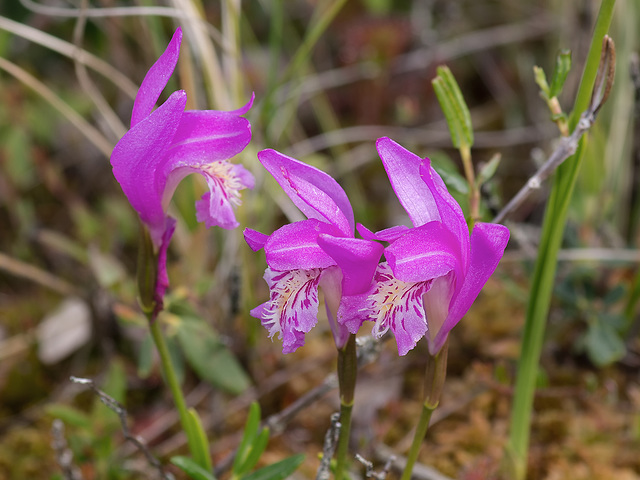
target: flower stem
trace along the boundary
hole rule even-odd
[[[159,325],[158,319],[149,322],[152,337],[158,351],[165,380],[168,385],[174,400],[179,415],[181,426],[187,437],[190,452],[195,459],[199,458],[199,444],[193,433],[192,423],[189,416],[185,400],[174,369],[171,360],[168,348]]]
[[[402,475],[401,480],[410,480],[414,466],[417,460],[422,442],[427,432],[429,424],[433,411],[437,408],[446,376],[446,370],[448,351],[448,338],[441,350],[435,355],[428,355],[425,379],[424,401],[421,414],[407,459],[406,465]]]
[[[351,334],[344,347],[338,350],[338,367],[337,367],[341,401],[340,412],[340,420],[341,426],[339,436],[337,451],[337,461],[335,475],[335,480],[342,480],[346,464],[346,458],[349,442],[351,422],[351,417],[354,400],[354,393],[357,374],[356,338],[355,334]]]
[[[539,362],[543,344],[546,324],[557,263],[557,256],[561,243],[569,206],[584,149],[585,137],[580,141],[577,153],[565,161],[557,170],[545,215],[538,256],[531,286],[520,357],[518,364],[506,457],[509,462],[507,476],[516,480],[523,480],[526,476],[531,417]],[[598,17],[580,86],[569,122],[569,129],[574,130],[581,115],[588,107],[600,60],[602,41],[610,25],[615,0],[603,0]]]

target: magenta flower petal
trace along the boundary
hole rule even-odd
[[[245,240],[249,246],[253,251],[258,251],[264,247],[266,243],[270,236],[249,228],[245,228],[243,233]]]
[[[179,121],[186,104],[186,95],[184,91],[177,91],[159,108],[138,123],[122,137],[112,152],[111,161],[114,175],[134,209],[138,212],[143,222],[148,225],[155,246],[161,245],[166,222],[162,202],[165,180],[161,173],[164,167],[165,153],[178,127]]]
[[[274,270],[282,271],[300,269],[326,268],[336,263],[318,244],[317,238],[320,233],[329,233],[331,227],[314,219],[310,219],[283,226],[274,232],[266,243],[265,249],[267,264]]]
[[[384,251],[389,264],[396,278],[406,282],[419,282],[442,276],[454,270],[460,273],[462,267],[458,239],[439,222],[430,222],[420,227],[411,229],[409,232],[393,243]]]
[[[146,75],[140,87],[136,96],[133,108],[131,122],[131,127],[133,127],[145,118],[151,113],[157,102],[160,95],[166,86],[177,64],[182,36],[182,31],[179,27],[175,32],[165,51],[149,70]]]
[[[420,175],[432,194],[438,214],[443,225],[457,238],[460,245],[460,251],[462,258],[462,265],[466,268],[468,262],[469,240],[468,227],[461,208],[457,202],[450,194],[441,178],[435,170],[431,167],[431,163],[429,159],[425,159],[420,167]]]
[[[359,234],[365,239],[373,241],[375,240],[379,241],[392,242],[396,240],[409,231],[410,227],[402,225],[394,226],[374,233],[364,226],[358,223],[356,227]]]
[[[318,169],[269,148],[258,153],[258,158],[263,165],[272,175],[298,208],[309,218],[313,218],[333,224],[347,236],[353,236],[355,223],[352,208],[344,191],[332,177]]]
[[[481,289],[495,270],[503,254],[509,239],[509,231],[505,226],[487,223],[476,223],[471,235],[470,248],[470,258],[469,269],[459,290],[448,309],[448,315],[437,335],[429,346],[432,353],[440,350],[450,330],[459,322],[469,309],[477,297]]]
[[[193,110],[184,112],[169,151],[171,159],[168,168],[174,168],[187,160],[191,166],[198,164],[207,164],[217,160],[224,160],[229,159],[241,152],[251,140],[251,130],[249,121],[244,118],[227,112],[208,110]]]
[[[267,268],[264,278],[269,286],[271,292],[269,301],[251,311],[251,315],[260,319],[262,324],[268,331],[270,339],[277,333],[283,342],[283,353],[291,353],[304,344],[304,334],[308,333],[317,323],[318,305],[318,285],[321,273],[321,269],[301,270],[294,270],[283,272]]]
[[[353,295],[361,293],[367,290],[371,283],[372,278],[384,249],[382,245],[366,240],[347,237],[338,237],[322,234],[317,239],[318,244],[326,253],[330,255],[341,269],[343,274],[342,295]]]
[[[384,137],[377,140],[376,147],[392,186],[400,202],[408,214],[414,226],[419,226],[434,220],[440,220],[436,203],[430,189],[420,177],[421,158],[405,149],[389,138]]]

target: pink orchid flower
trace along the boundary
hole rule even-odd
[[[430,354],[435,355],[440,351],[453,327],[462,319],[497,266],[504,253],[509,237],[509,230],[502,225],[476,222],[470,236],[461,207],[448,192],[443,181],[432,167],[428,158],[422,159],[388,138],[380,138],[377,142],[377,149],[396,195],[412,221],[414,227],[397,226],[374,234],[359,225],[358,230],[364,238],[382,240],[391,242],[384,252],[387,261],[380,264],[375,274],[372,286],[368,292],[348,300],[356,304],[363,303],[367,306],[361,310],[345,309],[346,315],[339,319],[353,332],[358,330],[364,320],[374,321],[373,334],[378,338],[390,329],[395,336],[399,354],[404,356],[426,333]]]
[[[148,230],[158,259],[158,272],[155,297],[160,303],[168,284],[166,269],[166,251],[175,227],[175,220],[167,214],[168,205],[179,182],[190,173],[199,173],[206,179],[209,189],[196,204],[196,218],[208,227],[215,226],[230,229],[238,227],[233,208],[240,204],[240,190],[254,187],[254,178],[243,166],[231,164],[228,160],[243,150],[251,139],[250,123],[242,117],[251,107],[253,98],[243,107],[235,111],[185,110],[187,98],[184,90],[173,92],[161,106],[154,108],[177,64],[183,31],[178,27],[165,51],[147,73],[137,93],[132,111],[131,128],[118,142],[111,155],[113,173],[131,204]]]
[[[245,239],[254,252],[264,248],[268,267],[264,276],[270,290],[270,299],[251,311],[251,315],[259,319],[272,338],[277,332],[283,342],[283,353],[291,353],[304,344],[305,335],[316,325],[319,305],[318,288],[323,290],[327,314],[337,348],[343,348],[349,336],[349,331],[335,320],[345,298],[365,292],[369,287],[383,249],[382,245],[373,241],[354,238],[354,219],[352,207],[344,191],[331,176],[315,168],[273,150],[265,150],[258,153],[259,160],[272,175],[298,208],[306,215],[308,219],[283,226],[269,236],[250,229],[245,229]]]

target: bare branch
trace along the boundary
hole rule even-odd
[[[143,453],[149,463],[157,470],[159,478],[166,480],[175,480],[173,476],[169,473],[165,472],[163,467],[159,460],[153,456],[147,447],[143,439],[132,434],[127,425],[127,412],[124,406],[112,397],[107,394],[96,387],[94,381],[90,379],[82,378],[71,376],[70,380],[75,383],[86,386],[96,393],[103,404],[118,415],[120,420],[121,426],[125,439],[133,443],[139,451]]]
[[[316,480],[328,480],[330,477],[330,462],[337,446],[339,434],[341,427],[341,423],[339,422],[340,414],[337,412],[331,415],[331,424],[325,435],[322,457],[316,476]]]
[[[80,471],[73,463],[73,453],[68,447],[64,433],[64,423],[59,419],[54,419],[51,427],[52,439],[51,445],[54,450],[57,462],[61,469],[64,480],[82,480],[82,476]]]

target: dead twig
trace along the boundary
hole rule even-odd
[[[86,386],[92,390],[99,398],[104,405],[117,414],[120,420],[122,431],[125,439],[133,443],[137,448],[146,458],[149,464],[155,468],[158,473],[159,478],[166,480],[175,480],[173,476],[169,473],[164,471],[163,467],[159,460],[153,456],[147,447],[143,439],[132,434],[127,424],[127,412],[124,406],[119,402],[107,394],[96,387],[94,381],[90,379],[82,378],[71,376],[70,379],[74,383]]]
[[[325,435],[323,447],[323,451],[321,461],[317,471],[316,480],[328,480],[330,477],[330,462],[337,446],[339,434],[341,427],[341,423],[339,422],[340,414],[337,412],[331,415],[331,424]]]
[[[611,38],[605,35],[600,63],[589,107],[581,116],[579,122],[570,136],[562,138],[558,146],[548,159],[511,200],[493,219],[492,223],[502,223],[507,216],[517,210],[533,191],[538,190],[546,179],[553,174],[562,163],[576,152],[581,138],[592,126],[599,110],[607,99],[613,83],[615,70],[615,48]]]
[[[52,439],[51,445],[54,450],[57,462],[61,470],[64,480],[82,480],[82,476],[80,471],[73,463],[73,453],[69,448],[64,435],[64,423],[59,419],[54,419],[51,427]]]

